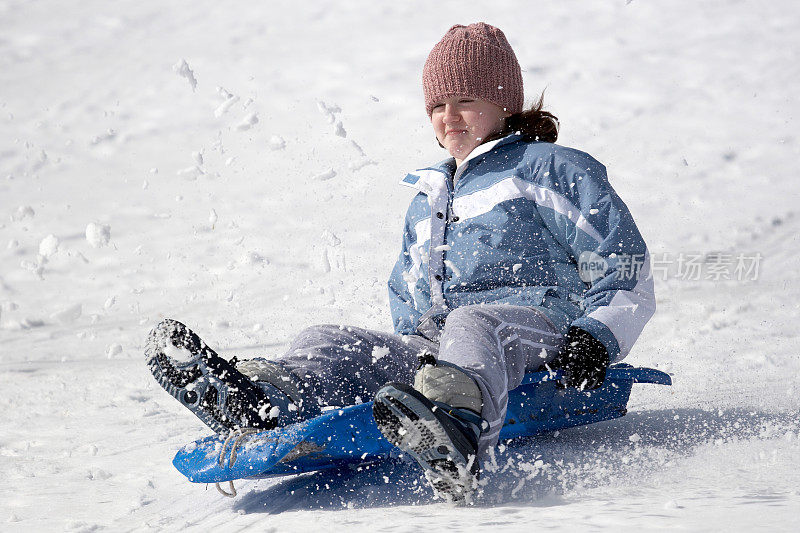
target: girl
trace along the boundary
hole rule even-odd
[[[496,443],[505,417],[508,391],[518,386],[526,373],[542,368],[562,369],[561,386],[593,389],[602,385],[608,365],[624,358],[656,309],[647,248],[627,208],[609,184],[604,166],[585,153],[556,145],[557,118],[542,110],[542,100],[524,112],[520,64],[502,31],[484,23],[453,26],[431,52],[422,71],[425,106],[438,142],[452,157],[408,174],[401,183],[418,191],[407,212],[401,253],[388,282],[394,334],[334,325],[313,326],[300,333],[285,355],[275,360],[224,361],[182,324],[167,319],[152,332],[146,350],[150,368],[163,387],[217,432],[246,426],[267,429],[318,415],[321,407],[350,405],[374,398],[373,412],[377,426],[388,440],[418,460],[436,494],[450,500],[465,500],[476,489],[481,460]]]

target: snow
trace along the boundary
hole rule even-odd
[[[371,354],[373,362],[379,360],[390,353],[389,347],[383,347],[375,346],[373,349]]]
[[[166,344],[164,350],[165,355],[179,362],[188,363],[194,360],[195,356],[187,349],[183,347],[178,347],[171,344]]]
[[[240,100],[239,97],[228,92],[222,87],[218,87],[218,92],[224,99],[223,103],[222,103],[215,109],[214,114],[215,117],[219,118],[223,115],[228,112],[230,108]]]
[[[326,181],[336,177],[337,173],[334,169],[330,168],[313,176],[311,180],[318,181]]]
[[[286,141],[282,137],[277,135],[272,135],[268,141],[268,145],[270,149],[274,151],[283,150],[286,146]]]
[[[258,123],[259,121],[257,113],[253,112],[246,115],[244,117],[236,127],[237,130],[242,131],[248,130],[254,125]]]
[[[122,353],[123,349],[121,344],[115,343],[109,346],[106,351],[107,357],[109,359],[111,359],[118,355]]]
[[[34,209],[30,206],[19,206],[16,210],[11,216],[12,221],[19,221],[23,220],[27,217],[33,218],[35,214]]]
[[[0,383],[1,530],[182,530],[513,531],[546,527],[553,530],[797,530],[800,507],[800,383],[800,286],[796,279],[800,226],[796,170],[800,149],[797,97],[800,11],[790,2],[655,0],[648,2],[537,2],[535,16],[526,2],[436,4],[424,2],[256,2],[236,10],[218,2],[0,2]],[[414,192],[396,184],[409,171],[444,158],[426,121],[419,82],[425,55],[449,26],[483,19],[504,29],[521,62],[529,101],[546,88],[545,105],[561,119],[560,143],[587,151],[607,166],[612,184],[629,206],[663,271],[655,277],[659,310],[626,361],[672,372],[674,387],[639,385],[632,394],[627,417],[508,445],[496,452],[497,470],[485,476],[484,498],[468,509],[433,502],[419,470],[394,466],[237,483],[236,500],[185,480],[169,462],[178,449],[210,431],[156,384],[143,362],[142,347],[149,329],[165,315],[183,320],[226,357],[277,356],[301,328],[316,323],[349,324],[387,330],[391,327],[385,281],[398,252],[403,213]],[[89,222],[114,229],[114,240],[95,248],[85,230]],[[761,257],[756,278],[732,275],[741,254]],[[727,267],[730,279],[715,279],[712,270]],[[327,169],[336,173],[327,180],[311,179]]]
[[[54,235],[50,234],[43,239],[42,240],[39,245],[39,255],[44,258],[48,258],[54,256],[58,251],[60,242],[58,238]]]
[[[176,175],[183,178],[188,181],[194,181],[200,176],[204,174],[203,170],[199,166],[195,165],[196,166],[187,167],[176,172]]]
[[[92,222],[88,224],[85,230],[86,241],[94,248],[99,248],[108,244],[111,236],[111,228],[109,225]]]
[[[191,68],[190,68],[185,59],[182,59],[173,66],[173,71],[180,76],[186,79],[189,83],[193,91],[196,91],[197,81]]]
[[[71,323],[78,319],[82,313],[82,304],[78,303],[67,307],[52,314],[51,318],[62,324],[66,324]]]

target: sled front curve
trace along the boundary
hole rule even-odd
[[[214,483],[246,478],[263,478],[289,475],[331,468],[375,462],[388,458],[395,450],[378,430],[372,417],[372,401],[366,403],[328,411],[315,418],[270,431],[237,433],[229,435],[213,435],[189,444],[180,449],[173,460],[173,465],[193,483]],[[505,423],[500,434],[500,440],[540,434],[566,428],[617,418],[626,415],[629,396],[634,383],[671,385],[671,376],[661,371],[648,368],[638,368],[622,363],[609,367],[604,385],[596,390],[583,392],[573,388],[559,389],[555,386],[559,373],[539,372],[527,374],[520,386],[510,392]]]

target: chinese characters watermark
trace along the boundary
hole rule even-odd
[[[683,252],[678,254],[662,253],[652,254],[649,259],[650,269],[655,280],[677,279],[687,281],[754,281],[758,279],[763,258],[762,254],[757,252],[746,253],[742,252]],[[646,259],[644,254],[616,255],[616,276],[624,280],[637,279],[645,273]]]

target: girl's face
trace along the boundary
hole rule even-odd
[[[500,107],[486,100],[462,97],[454,97],[441,100],[432,110],[431,121],[437,138],[440,142],[456,160],[457,164],[467,157],[472,150],[482,143],[487,136],[502,129],[504,123],[504,119],[511,115]]]

